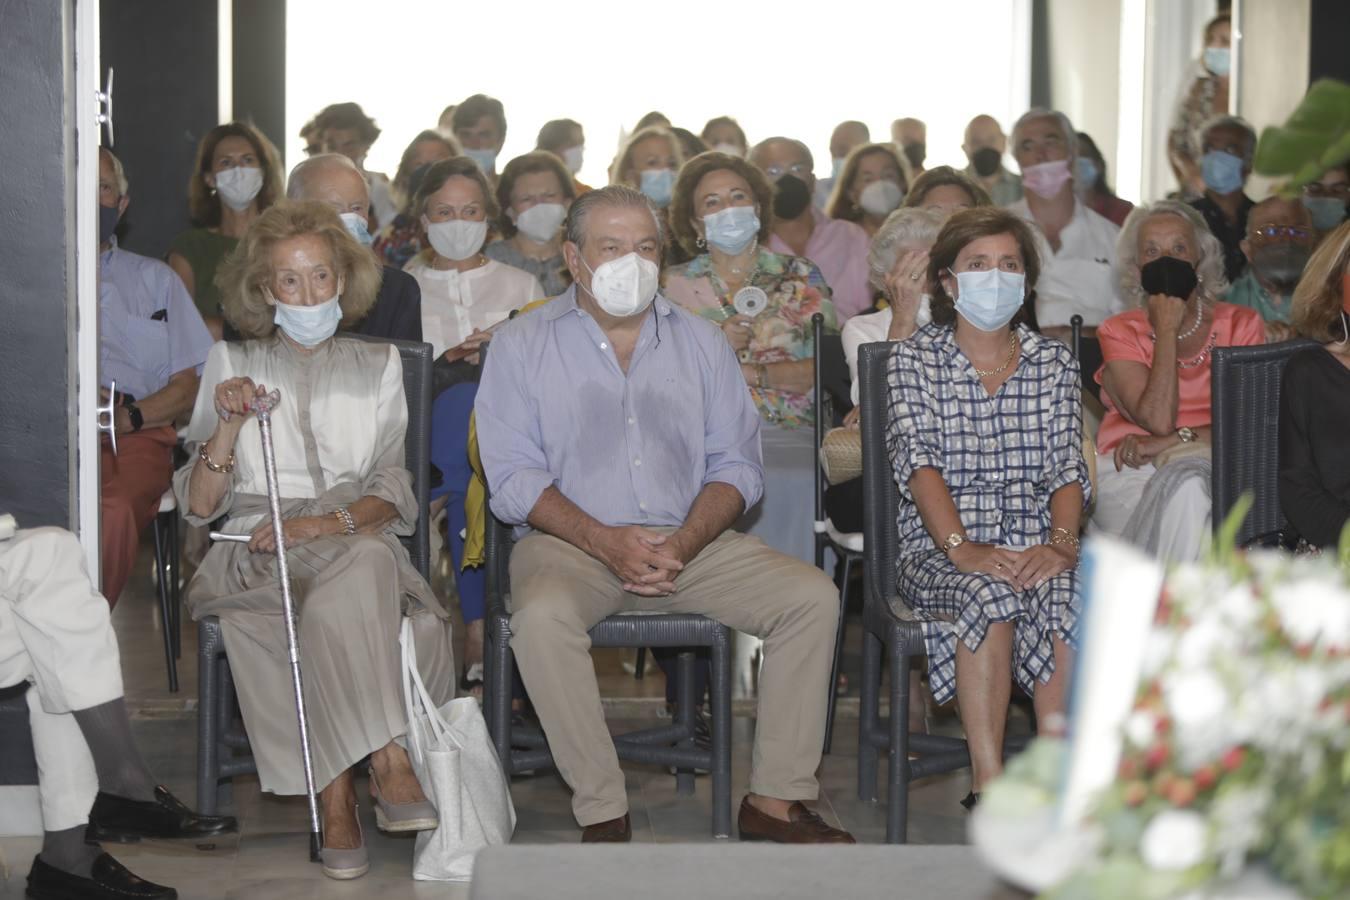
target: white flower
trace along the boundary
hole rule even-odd
[[[1152,745],[1156,734],[1157,719],[1150,711],[1139,709],[1130,714],[1125,723],[1125,733],[1130,744],[1137,748],[1146,748]]]
[[[1211,616],[1197,620],[1183,632],[1175,648],[1175,658],[1181,668],[1187,670],[1207,668],[1211,666],[1216,655],[1233,646],[1236,637],[1215,618]]]
[[[1166,871],[1178,871],[1190,868],[1203,860],[1206,847],[1207,833],[1206,821],[1199,813],[1189,810],[1167,810],[1160,813],[1151,820],[1142,837],[1140,847],[1141,857],[1150,868]]]
[[[1257,622],[1262,612],[1255,594],[1250,586],[1243,583],[1231,586],[1220,594],[1216,605],[1218,610],[1229,624],[1241,630],[1245,630]]]
[[[1222,751],[1228,740],[1228,732],[1225,722],[1229,699],[1223,685],[1215,675],[1205,669],[1178,673],[1164,684],[1164,695],[1167,707],[1174,724],[1178,751],[1184,766],[1191,767]]]
[[[1283,629],[1299,645],[1313,645],[1319,643],[1331,649],[1350,649],[1350,594],[1329,579],[1303,578],[1273,587],[1271,598]]]

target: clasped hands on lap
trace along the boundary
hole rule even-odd
[[[668,535],[640,526],[607,526],[596,523],[581,536],[582,549],[605,565],[621,582],[624,590],[646,597],[668,597],[677,590],[675,582],[677,576],[694,554],[688,552],[679,532]]]
[[[1039,544],[1022,550],[966,541],[952,549],[948,557],[960,572],[987,574],[1006,582],[1019,592],[1039,587],[1052,578],[1076,567],[1078,560],[1077,550],[1070,544]]]

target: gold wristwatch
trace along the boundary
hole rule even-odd
[[[1197,435],[1195,431],[1189,427],[1182,427],[1177,430],[1177,436],[1182,443],[1190,443],[1196,441]]]
[[[946,538],[941,546],[941,550],[949,557],[951,552],[957,547],[966,542],[967,538],[963,535],[959,533],[953,533]]]

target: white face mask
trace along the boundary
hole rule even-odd
[[[859,199],[859,204],[865,212],[877,217],[885,217],[899,207],[904,195],[899,185],[892,181],[883,179],[868,184],[861,193]]]
[[[342,318],[342,311],[339,304],[340,293],[329,300],[312,306],[293,305],[277,301],[274,307],[274,323],[291,339],[302,346],[311,347],[319,344],[333,336]]]
[[[744,156],[744,152],[738,145],[729,143],[718,143],[711,148],[715,151],[739,158]]]
[[[515,220],[516,228],[528,238],[538,243],[547,243],[556,237],[567,214],[567,209],[561,203],[538,203],[519,213]]]
[[[460,219],[434,223],[429,222],[423,216],[423,224],[426,229],[429,242],[439,255],[453,261],[462,261],[470,258],[479,252],[485,242],[488,226],[486,221],[472,221]]]
[[[566,147],[561,153],[561,157],[569,171],[574,175],[578,173],[582,167],[583,162],[584,148],[583,146]]]
[[[589,291],[601,308],[608,314],[617,318],[627,318],[643,311],[654,301],[659,279],[659,266],[655,263],[632,252],[622,257],[605,262],[592,271],[582,258],[582,263],[592,275],[592,281]]]
[[[215,174],[215,187],[222,201],[231,208],[237,211],[245,210],[253,201],[260,191],[263,184],[263,176],[260,168],[240,166],[224,170]]]

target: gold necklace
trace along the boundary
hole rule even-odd
[[[986,378],[1000,374],[1006,370],[1012,362],[1016,354],[1017,344],[1015,333],[1010,333],[1010,342],[1008,354],[1005,360],[998,368],[990,370],[981,370],[972,363],[972,367],[979,378]]]

